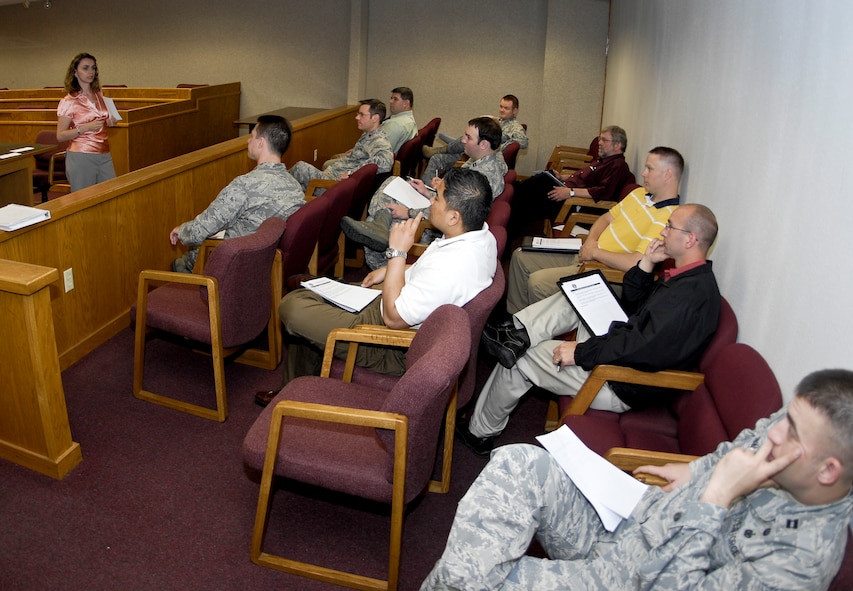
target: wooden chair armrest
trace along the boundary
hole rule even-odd
[[[345,365],[343,381],[350,382],[355,365],[357,350],[360,343],[404,348],[408,348],[417,333],[415,329],[392,329],[387,327],[375,325],[357,325],[352,328],[339,328],[330,332],[327,338],[321,370],[321,377],[330,377],[335,347],[338,342],[349,342]]]
[[[646,465],[653,465],[660,466],[670,463],[688,463],[698,458],[698,456],[683,454],[617,447],[607,451],[604,457],[617,467],[626,472],[632,473],[636,468]],[[661,486],[668,484],[665,480],[656,476],[640,473],[635,476],[646,484]]]
[[[689,372],[677,370],[665,370],[657,372],[646,372],[621,366],[609,365],[599,365],[594,368],[566,410],[560,418],[560,423],[567,415],[581,415],[585,413],[603,385],[608,381],[654,386],[693,391],[704,379],[704,375],[697,372]]]
[[[193,273],[198,274],[203,274],[203,271],[210,254],[218,245],[222,243],[223,239],[207,238],[198,248],[198,255],[193,269]]]
[[[406,416],[396,413],[304,402],[289,400],[284,400],[277,403],[274,408],[272,420],[278,422],[285,416],[325,422],[398,430],[402,424],[407,426],[408,420]]]
[[[306,202],[314,199],[318,196],[315,194],[316,190],[320,188],[326,189],[330,188],[340,181],[336,180],[316,178],[310,180],[306,188],[305,197]]]
[[[216,278],[193,273],[193,274],[169,271],[153,270],[142,270],[139,276],[140,282],[148,283],[153,281],[175,283],[200,285],[201,286],[210,286],[211,282],[215,287],[217,282]]]
[[[48,181],[49,185],[55,184],[54,180],[55,168],[55,164],[56,160],[65,160],[66,151],[60,151],[62,152],[57,152],[51,155],[49,160],[48,175]]]
[[[621,270],[610,267],[602,263],[595,261],[586,261],[578,268],[580,273],[593,270],[600,270],[608,282],[619,284],[623,283],[625,272]]]

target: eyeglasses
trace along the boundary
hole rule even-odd
[[[665,229],[669,231],[674,230],[680,231],[686,233],[692,233],[692,231],[685,229],[672,226],[672,224],[668,221],[665,225]]]
[[[606,138],[603,137],[599,137],[598,139],[599,143],[610,143],[614,140]]]

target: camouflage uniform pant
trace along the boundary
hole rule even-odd
[[[574,589],[606,589],[606,580],[624,575],[627,581],[631,574],[609,572],[603,580],[594,569],[589,569],[587,561],[612,545],[613,535],[607,532],[589,502],[546,451],[536,446],[520,444],[504,446],[495,450],[489,463],[460,502],[444,553],[421,586],[421,591],[440,590],[529,590],[544,591]],[[535,536],[552,560],[525,556],[528,547]],[[623,569],[624,565],[612,564],[612,570]]]

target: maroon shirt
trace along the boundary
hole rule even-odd
[[[617,201],[620,189],[627,184],[635,181],[625,160],[624,155],[620,153],[596,160],[586,167],[574,173],[565,182],[566,186],[572,188],[586,188],[595,202],[602,201]]]

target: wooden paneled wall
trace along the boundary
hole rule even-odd
[[[74,289],[65,293],[62,280],[50,286],[51,300],[60,365],[65,368],[128,325],[130,307],[135,300],[138,274],[143,269],[168,269],[171,261],[182,252],[169,244],[168,235],[173,227],[192,218],[205,208],[227,183],[254,167],[246,153],[246,137],[241,137],[189,153],[62,197],[41,206],[51,211],[51,220],[11,233],[0,232],[0,258],[54,268],[61,274],[69,268],[73,271]],[[294,141],[285,158],[289,165],[299,159],[311,160],[316,148],[319,161],[352,147],[359,135],[354,119],[357,106],[345,106],[293,121]]]

